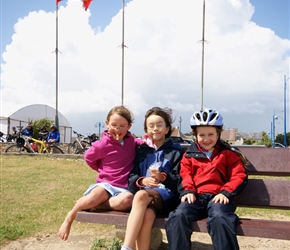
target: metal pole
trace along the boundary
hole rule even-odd
[[[179,130],[181,134],[181,127],[182,119],[180,115],[179,120],[179,125],[180,123]]]
[[[285,148],[287,147],[286,134],[286,112],[287,114],[286,109],[286,75],[284,75],[284,144]]]
[[[95,125],[95,127],[98,127],[99,140],[101,137],[101,127],[103,127],[103,126],[101,122],[97,122]]]
[[[98,125],[99,129],[99,138],[101,138],[100,135],[101,126],[101,122],[100,121]]]
[[[272,147],[275,147],[275,110],[273,113],[273,119],[272,117],[273,121],[272,120],[273,123],[273,134]]]
[[[55,51],[56,55],[56,108],[55,121],[55,125],[59,131],[59,127],[58,110],[58,1],[56,4],[56,47]]]
[[[7,130],[7,137],[10,133],[10,131],[11,121],[9,116],[7,119],[7,125],[8,123]]]
[[[270,133],[270,137],[272,142],[272,146],[274,144],[273,141],[273,123],[271,120],[271,126]]]
[[[121,105],[124,105],[124,46],[125,48],[124,39],[124,23],[125,15],[124,4],[124,0],[122,0],[122,7],[123,11],[122,22],[122,79],[121,100]]]
[[[205,0],[203,0],[203,22],[202,39],[202,64],[201,81],[201,110],[203,110],[203,93],[204,77],[204,52],[205,36]]]

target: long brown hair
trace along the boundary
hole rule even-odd
[[[107,119],[108,122],[113,114],[117,114],[121,116],[127,120],[129,125],[133,123],[134,121],[134,117],[132,112],[124,106],[116,106],[112,108],[109,112],[106,119]]]

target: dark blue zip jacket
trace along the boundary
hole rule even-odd
[[[133,171],[130,173],[129,182],[129,190],[135,194],[139,190],[147,187],[141,188],[136,185],[137,180],[141,177],[149,177],[149,166],[157,162],[162,162],[159,170],[166,173],[166,180],[161,184],[165,185],[165,188],[154,188],[162,197],[164,204],[164,208],[166,208],[167,204],[170,200],[178,198],[177,188],[180,178],[179,173],[180,165],[180,161],[183,154],[183,150],[179,144],[174,144],[170,137],[162,146],[155,150],[154,148],[150,147],[146,144],[143,144],[137,147]]]

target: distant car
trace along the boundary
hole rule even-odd
[[[180,137],[175,136],[171,136],[171,140],[172,139],[174,143],[182,143],[184,140]]]
[[[184,140],[184,141],[190,144],[191,144],[195,141],[188,139]]]
[[[277,143],[274,144],[274,148],[285,148],[285,146],[280,143],[275,142]]]
[[[174,143],[185,144],[190,144],[194,142],[192,140],[184,139],[180,138],[182,137],[172,136],[171,135],[171,139],[172,139]]]

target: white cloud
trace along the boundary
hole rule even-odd
[[[269,131],[273,109],[279,110],[283,105],[283,74],[289,74],[289,40],[279,38],[268,28],[260,27],[250,20],[255,10],[248,0],[206,0],[206,37],[205,53],[204,106],[221,110],[229,127],[236,127],[241,131]],[[133,0],[127,6],[125,12],[125,66],[124,104],[131,108],[136,117],[136,124],[132,127],[140,134],[143,130],[143,118],[147,109],[153,106],[168,106],[174,109],[176,117],[182,116],[184,132],[189,132],[188,122],[192,113],[201,106],[201,52],[202,46],[200,42],[202,35],[202,1],[183,0],[179,2],[172,0]],[[59,57],[59,110],[69,121],[73,121],[72,125],[83,132],[92,132],[97,121],[104,120],[107,112],[111,107],[121,103],[121,76],[122,10],[117,14],[102,33],[98,27],[93,27],[89,24],[90,10],[83,11],[80,1],[68,0],[66,5],[59,6],[59,35],[58,39]],[[55,107],[55,30],[55,13],[41,11],[32,13],[18,20],[12,42],[3,54],[2,77],[2,115],[7,116],[26,105],[40,103]]]

